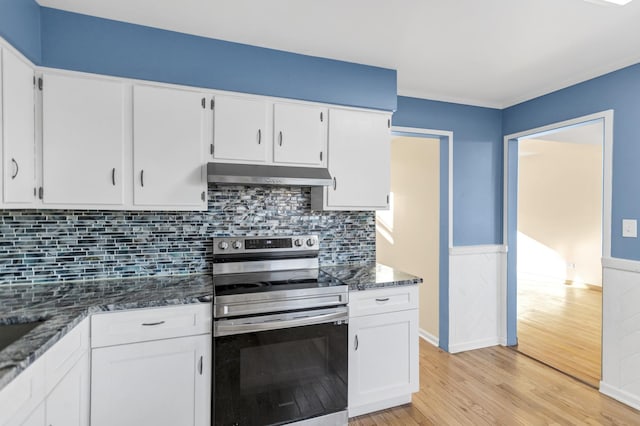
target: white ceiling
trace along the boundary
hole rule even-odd
[[[317,56],[390,68],[398,69],[398,92],[402,95],[501,108],[535,97],[640,61],[640,0],[624,6],[605,6],[581,0],[231,0],[37,0],[41,5],[60,9],[208,37]]]

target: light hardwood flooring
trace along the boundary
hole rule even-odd
[[[640,425],[640,412],[607,397],[590,387],[511,349],[499,346],[451,355],[420,340],[420,391],[413,395],[412,404],[402,406],[354,418],[348,423],[353,426],[394,425],[579,425]]]
[[[601,377],[601,352],[602,292],[589,287],[569,285],[558,283],[545,283],[518,279],[518,343],[517,350],[597,388]]]

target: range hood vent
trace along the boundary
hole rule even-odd
[[[218,163],[208,163],[207,167],[208,183],[225,184],[260,185],[303,186],[326,186],[332,184],[332,178],[326,168],[299,167],[293,167],[265,165],[253,165]]]

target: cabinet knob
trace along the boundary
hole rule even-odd
[[[115,176],[116,168],[112,168],[112,175],[111,173],[112,181],[112,185],[114,186],[116,185]]]
[[[354,344],[354,350],[356,350],[357,352],[359,344],[358,337],[359,336],[355,335]]]
[[[261,144],[261,129],[258,129],[258,144]]]
[[[333,179],[333,189],[336,190],[337,188],[337,181],[335,176]]]
[[[141,170],[140,175],[140,179],[141,187],[144,187],[144,170]]]
[[[283,134],[281,130],[279,133],[279,145],[282,146],[283,142]]]

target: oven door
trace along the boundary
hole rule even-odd
[[[348,312],[346,306],[329,309],[323,309],[256,316],[247,318],[219,320],[214,323],[214,425],[278,425],[344,411],[347,407],[348,329]]]

